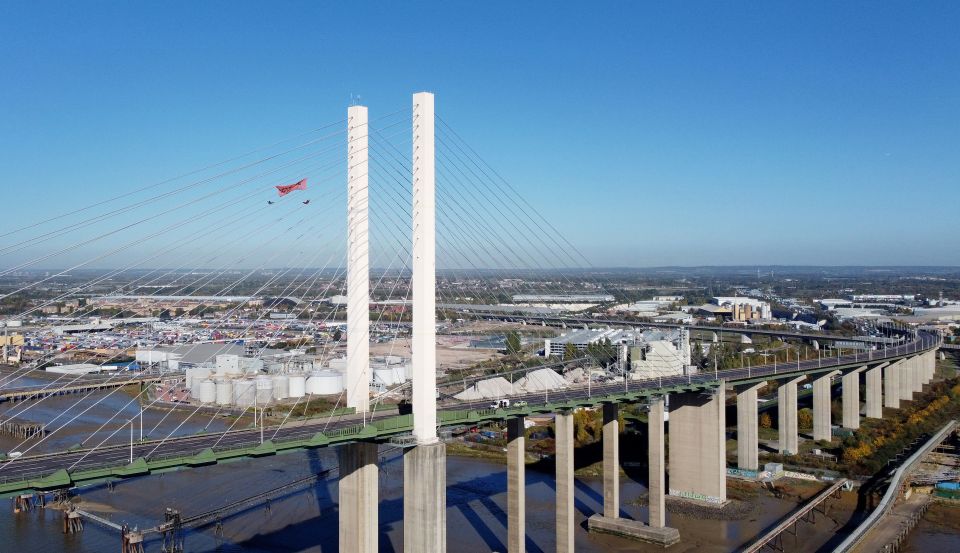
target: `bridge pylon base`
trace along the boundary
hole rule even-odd
[[[680,542],[680,534],[676,528],[666,527],[652,527],[639,521],[621,518],[609,518],[598,513],[588,518],[588,529],[592,532],[606,533],[667,547]]]

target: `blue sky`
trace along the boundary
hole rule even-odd
[[[0,183],[7,206],[0,229],[8,229],[201,166],[342,118],[352,95],[359,95],[375,117],[409,106],[412,91],[436,91],[438,112],[598,266],[764,264],[960,265],[960,4],[954,2],[627,2],[553,3],[235,2],[6,2],[0,3],[0,149]]]

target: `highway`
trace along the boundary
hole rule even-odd
[[[867,355],[855,354],[789,364],[770,365],[643,380],[622,380],[543,392],[510,396],[511,402],[526,401],[525,411],[531,412],[550,412],[550,405],[568,402],[593,405],[631,395],[638,397],[674,392],[680,389],[711,389],[719,386],[721,380],[729,383],[819,372],[882,362],[939,347],[938,337],[921,332],[918,340],[896,347],[871,352]],[[104,447],[93,450],[68,451],[31,456],[0,462],[0,484],[39,478],[62,469],[79,471],[127,465],[131,459],[131,450],[129,444]],[[171,457],[186,458],[196,455],[208,448],[216,447],[217,451],[255,446],[261,442],[261,428],[248,428],[222,433],[197,435],[133,443],[132,458],[143,457],[152,461]],[[264,438],[280,442],[310,438],[319,432],[353,427],[363,422],[362,415],[345,415],[337,417],[299,421],[279,428],[269,427],[263,429]],[[437,411],[487,410],[485,420],[491,420],[520,414],[515,408],[494,412],[490,411],[492,400],[444,401]],[[379,411],[367,419],[368,423],[398,416],[395,411]]]

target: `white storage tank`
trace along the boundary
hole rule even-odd
[[[259,405],[265,405],[271,402],[273,398],[273,378],[267,375],[261,375],[256,377],[256,403]]]
[[[373,379],[374,383],[390,386],[399,384],[404,381],[404,377],[402,369],[398,370],[398,366],[393,366],[391,367],[383,367],[374,369],[374,377]]]
[[[329,368],[333,370],[345,371],[347,367],[347,362],[346,358],[334,358],[329,361]]]
[[[199,389],[199,402],[206,404],[213,404],[216,400],[216,385],[214,381],[207,379],[200,382]]]
[[[280,400],[290,398],[289,389],[289,377],[286,375],[275,375],[272,377],[273,385],[273,399]]]
[[[338,394],[345,389],[343,375],[341,372],[332,370],[321,370],[312,372],[306,383],[306,391],[311,394],[318,395],[329,395]]]
[[[216,403],[219,405],[228,405],[233,403],[233,381],[229,379],[221,379],[216,382]]]
[[[306,392],[306,377],[302,375],[289,375],[289,398],[300,398],[305,396]]]
[[[194,398],[199,398],[201,383],[209,377],[211,373],[211,369],[209,367],[197,366],[198,367],[193,367],[191,372],[188,372],[187,378],[191,392],[191,396]]]
[[[256,384],[254,380],[249,379],[234,380],[234,388],[233,392],[234,404],[239,407],[253,407],[256,394]]]

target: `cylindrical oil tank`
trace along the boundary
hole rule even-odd
[[[289,375],[289,397],[294,398],[300,398],[305,396],[306,392],[306,377],[302,375]]]
[[[219,405],[230,405],[233,401],[233,381],[229,379],[221,379],[216,382],[216,403]]]
[[[396,367],[382,367],[380,368],[374,369],[374,382],[380,384],[390,386],[398,384],[403,382],[403,378],[402,371],[398,371]]]
[[[273,398],[273,379],[267,375],[261,375],[256,378],[256,401],[258,405],[267,405]]]
[[[191,374],[188,378],[189,382],[189,387],[191,391],[191,396],[199,399],[201,383],[210,376],[211,370],[209,367],[193,367],[193,370]]]
[[[240,379],[234,381],[234,404],[240,407],[253,407],[256,395],[256,384],[254,380],[250,379]]]
[[[344,384],[343,373],[332,370],[321,370],[312,372],[306,383],[307,393],[318,395],[329,395],[338,394],[344,390]]]
[[[280,400],[290,398],[289,389],[289,377],[286,375],[275,375],[272,377],[273,385],[273,399]]]
[[[199,402],[206,404],[210,404],[216,402],[216,383],[212,380],[207,379],[200,382],[199,391]]]

